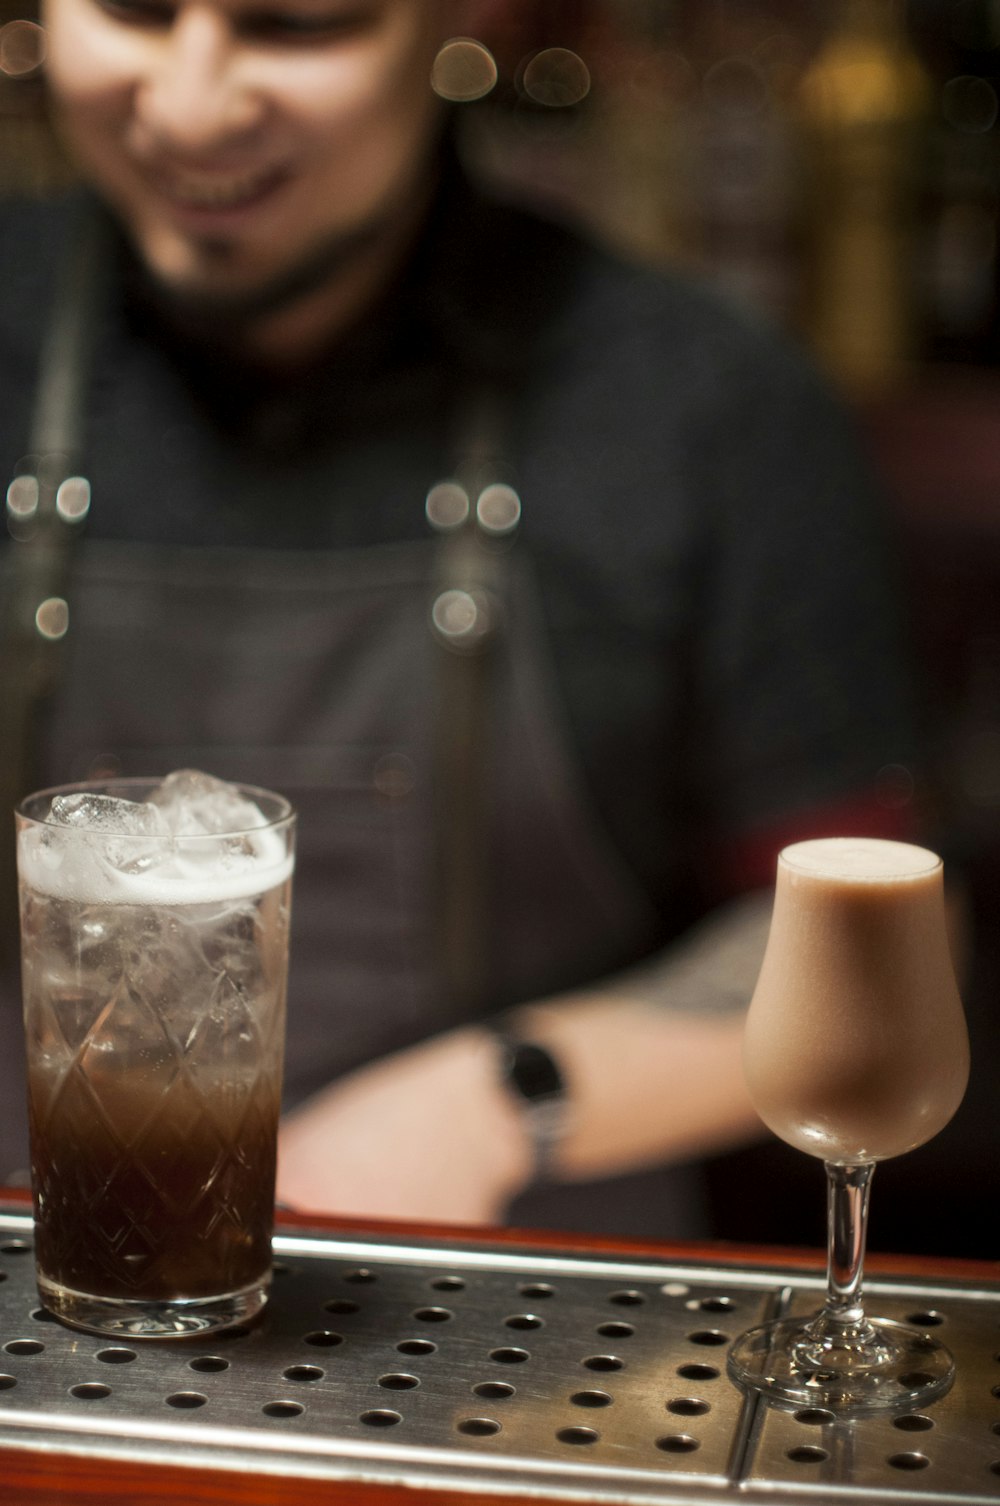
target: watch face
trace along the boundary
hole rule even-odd
[[[507,1075],[510,1082],[527,1100],[532,1101],[561,1096],[565,1091],[565,1084],[555,1060],[545,1048],[533,1042],[514,1041],[510,1043],[510,1055]]]

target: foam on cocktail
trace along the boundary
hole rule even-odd
[[[250,898],[287,879],[293,865],[285,843],[258,806],[229,785],[193,770],[170,775],[142,803],[94,793],[56,796],[44,821],[22,831],[19,861],[22,881],[41,894],[86,903],[164,905],[214,904]]]
[[[896,882],[919,878],[941,867],[940,857],[928,849],[912,844],[874,838],[834,837],[808,840],[786,847],[781,854],[781,862],[785,867],[814,877],[849,882]]]

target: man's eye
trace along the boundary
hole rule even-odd
[[[348,9],[341,7],[335,10],[308,10],[260,9],[236,7],[229,13],[234,32],[252,39],[294,42],[298,38],[348,38],[362,34],[377,24],[378,8],[369,3]],[[95,0],[102,11],[124,25],[153,28],[170,27],[185,4],[185,0]]]
[[[301,12],[278,10],[244,14],[237,22],[239,31],[244,35],[278,40],[283,39],[341,37],[347,38],[361,34],[372,27],[375,22],[375,14],[370,8],[354,11],[305,11]]]
[[[167,0],[99,0],[100,8],[114,19],[128,25],[150,27],[166,27],[171,25],[175,17],[175,6]]]

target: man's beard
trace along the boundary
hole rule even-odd
[[[235,288],[186,286],[158,275],[156,269],[144,264],[144,276],[153,302],[163,315],[177,324],[234,336],[270,316],[281,313],[346,274],[397,230],[397,213],[389,211],[350,231],[336,231],[296,261],[260,284],[245,289]],[[205,242],[205,253],[220,273],[224,272],[229,248],[225,242]],[[140,247],[135,248],[143,261]]]

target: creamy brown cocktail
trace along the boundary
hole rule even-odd
[[[907,1324],[866,1315],[861,1298],[869,1193],[875,1163],[921,1145],[945,1126],[962,1100],[969,1069],[968,1041],[948,943],[941,862],[933,852],[909,844],[869,839],[830,838],[795,844],[779,854],[771,933],[746,1023],[744,1061],[750,1095],[763,1120],[782,1139],[825,1162],[828,1188],[827,1300],[813,1318],[782,1317],[742,1334],[729,1351],[728,1368],[734,1380],[786,1402],[825,1407],[847,1415],[877,1408],[911,1408],[929,1403],[952,1384],[955,1363],[943,1343]]]
[[[967,1032],[943,924],[943,872],[940,858],[924,848],[896,842],[844,838],[800,843],[785,850],[779,858],[774,909],[766,954],[748,1016],[745,1043],[745,1072],[756,1109],[775,1134],[799,1149],[829,1161],[875,1161],[902,1154],[931,1138],[951,1119],[964,1094],[969,1068]]]
[[[45,1306],[77,1326],[140,1337],[183,1335],[242,1321],[261,1308],[270,1281],[277,1120],[280,1105],[294,816],[280,797],[230,786],[186,770],[156,785],[133,783],[45,792],[24,802],[17,816],[23,975],[38,1286]]]

